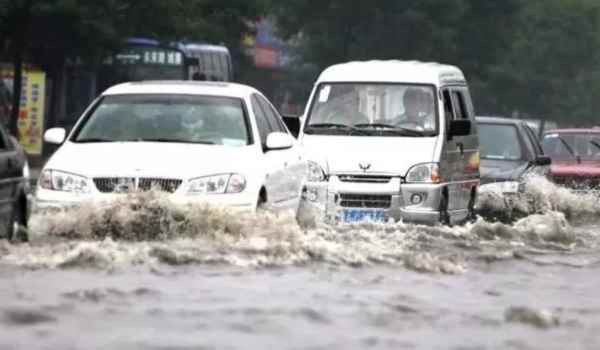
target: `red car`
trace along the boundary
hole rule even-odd
[[[544,153],[552,158],[551,175],[552,179],[558,184],[580,191],[600,190],[600,128],[594,128],[592,129],[560,129],[550,130],[544,133],[542,144]]]

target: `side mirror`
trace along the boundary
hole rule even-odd
[[[290,115],[282,115],[282,118],[289,131],[290,131],[293,136],[297,138],[299,134],[301,122],[301,120],[300,116]]]
[[[552,161],[550,157],[546,156],[539,156],[532,162],[536,165],[541,166],[546,166],[551,165]]]
[[[66,130],[63,128],[52,128],[47,130],[44,134],[44,141],[51,144],[61,144],[64,142],[66,135]]]
[[[448,134],[450,137],[455,136],[465,136],[470,134],[471,132],[471,121],[467,119],[461,119],[457,120],[451,120],[449,124],[449,127]]]
[[[267,150],[279,150],[288,149],[293,147],[295,141],[293,137],[286,133],[280,132],[272,132],[267,136],[266,145]]]

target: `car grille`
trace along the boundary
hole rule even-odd
[[[391,206],[391,202],[392,196],[390,195],[359,194],[339,194],[339,202],[340,206],[344,207],[355,208],[388,208]]]
[[[148,191],[153,189],[159,191],[171,193],[175,192],[181,184],[183,180],[177,179],[151,178],[139,178],[136,185],[136,179],[127,177],[107,177],[103,178],[94,178],[93,180],[96,187],[101,193],[128,193],[136,191]]]
[[[339,180],[343,182],[366,183],[389,183],[391,180],[391,176],[364,175],[338,175]]]
[[[571,176],[556,176],[552,178],[556,184],[564,186],[570,188],[578,190],[596,190],[600,189],[600,178],[573,177]]]

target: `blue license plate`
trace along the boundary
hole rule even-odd
[[[344,209],[342,213],[342,218],[344,222],[349,223],[365,221],[381,222],[385,222],[385,214],[383,209]]]

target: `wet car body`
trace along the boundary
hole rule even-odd
[[[30,185],[29,168],[26,154],[23,148],[15,138],[9,135],[4,126],[0,124],[0,238],[3,238],[14,241],[20,241],[27,240],[26,227],[30,209],[30,200],[31,196]]]
[[[45,141],[61,145],[42,170],[34,199],[33,216],[53,210],[74,207],[88,201],[112,201],[130,193],[153,190],[164,193],[175,203],[186,204],[203,203],[248,211],[263,207],[275,210],[297,210],[300,198],[301,184],[306,173],[305,165],[295,145],[296,141],[289,133],[279,115],[265,97],[255,89],[241,84],[171,81],[126,83],[110,87],[86,110],[66,139],[64,129],[49,129],[45,135]]]
[[[531,209],[514,207],[516,201],[528,205],[529,198],[524,198],[527,178],[532,175],[543,176],[548,176],[550,169],[551,159],[545,155],[536,135],[524,120],[493,117],[476,117],[479,132],[481,152],[480,169],[481,182],[480,195],[495,196],[498,201],[504,202],[504,208],[499,212],[503,214],[507,213],[508,217],[514,218],[513,210],[521,211],[525,214]]]
[[[554,129],[545,133],[543,139],[543,145],[544,149],[552,158],[552,166],[550,171],[550,175],[553,181],[559,185],[566,187],[577,193],[589,193],[600,194],[600,129]]]

